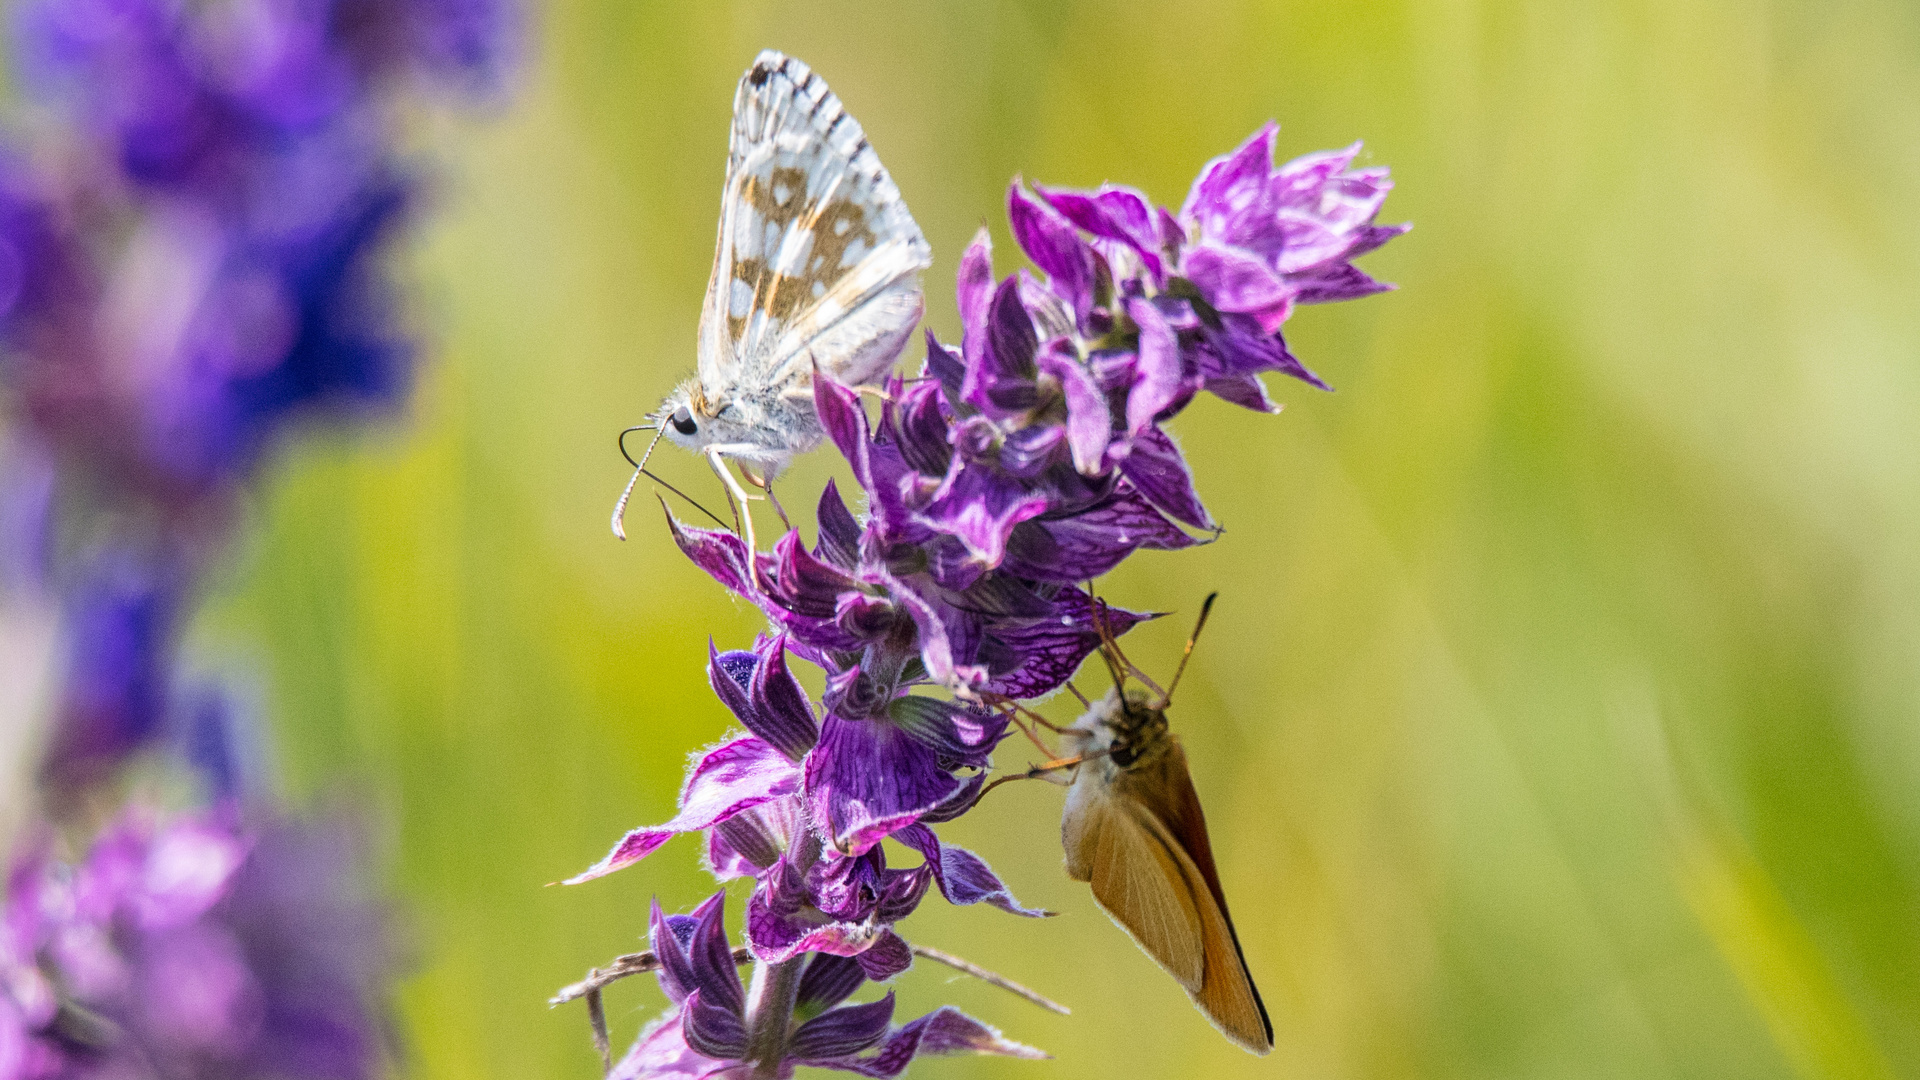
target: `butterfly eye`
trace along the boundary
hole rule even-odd
[[[692,436],[697,432],[698,426],[687,407],[682,406],[671,416],[670,421],[677,432],[684,436]]]
[[[1111,747],[1109,756],[1113,763],[1120,768],[1126,768],[1134,762],[1135,756],[1133,749],[1126,744],[1116,741]]]

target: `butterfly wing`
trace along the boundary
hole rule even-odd
[[[1064,828],[1069,876],[1090,882],[1097,903],[1158,963],[1180,983],[1203,1014],[1237,1045],[1262,1056],[1272,1050],[1272,1026],[1246,965],[1218,881],[1202,812],[1182,748],[1170,738],[1164,751],[1103,783],[1092,773],[1078,779],[1068,805]]]
[[[930,248],[859,125],[820,78],[799,61],[770,50],[761,54],[738,86],[716,255],[702,319],[698,378],[709,397],[723,398],[731,387],[768,387],[806,394],[814,366],[851,385],[872,380],[890,365],[918,321],[923,306],[918,274],[932,263]]]
[[[1119,799],[1105,794],[1086,800],[1078,813],[1069,813],[1064,830],[1070,877],[1090,882],[1096,903],[1153,959],[1192,995],[1203,987],[1204,961],[1201,918],[1193,890],[1184,884],[1185,874],[1176,849],[1158,836],[1147,822]]]

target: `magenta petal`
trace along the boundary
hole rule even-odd
[[[1128,302],[1128,312],[1140,328],[1136,381],[1128,394],[1126,412],[1128,433],[1137,436],[1150,427],[1161,414],[1193,393],[1193,385],[1183,370],[1177,338],[1157,308],[1149,301],[1137,299]]]
[[[1205,235],[1218,235],[1222,222],[1264,195],[1264,184],[1271,165],[1278,123],[1269,121],[1233,151],[1208,162],[1197,177],[1179,214],[1181,221],[1198,223]]]
[[[1220,311],[1251,314],[1265,326],[1276,329],[1290,311],[1294,290],[1264,264],[1247,253],[1203,243],[1189,249],[1181,261],[1180,272],[1194,284],[1208,304]]]
[[[564,884],[575,884],[601,877],[637,862],[680,833],[703,830],[747,809],[797,791],[800,770],[763,739],[748,737],[724,744],[705,754],[693,767],[681,796],[681,811],[669,824],[630,831],[602,860],[580,874],[566,880]]]
[[[1019,180],[1009,188],[1008,201],[1009,223],[1017,242],[1039,268],[1048,275],[1051,289],[1070,306],[1077,324],[1082,326],[1092,306],[1094,277],[1092,252],[1068,222],[1058,216],[1049,206],[1027,194]]]
[[[1166,433],[1155,427],[1149,427],[1133,440],[1130,451],[1120,464],[1122,472],[1135,489],[1157,508],[1177,520],[1199,528],[1211,530],[1217,528],[1194,490],[1191,474],[1180,452]]]
[[[861,854],[884,837],[946,800],[961,783],[940,765],[938,753],[886,721],[846,720],[829,714],[823,725],[820,742],[806,759],[804,782],[816,827],[838,851],[851,855]]]
[[[1039,353],[1038,364],[1041,373],[1058,382],[1064,394],[1068,411],[1067,428],[1068,441],[1076,469],[1084,475],[1096,475],[1103,469],[1106,449],[1112,434],[1112,420],[1108,399],[1093,373],[1069,353],[1049,348]]]
[[[991,239],[986,227],[982,226],[962,254],[956,280],[956,303],[963,327],[963,351],[966,362],[971,366],[985,349],[985,328],[995,285],[992,267]]]
[[[852,1055],[876,1044],[886,1035],[895,1007],[894,994],[890,992],[875,1002],[832,1009],[804,1023],[792,1034],[789,1055],[803,1061]]]

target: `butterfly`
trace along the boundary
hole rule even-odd
[[[1262,1056],[1273,1049],[1272,1025],[1246,964],[1215,867],[1205,821],[1181,744],[1170,732],[1165,710],[1216,596],[1208,596],[1170,687],[1155,698],[1124,685],[1125,673],[1134,669],[1104,632],[1102,652],[1114,676],[1114,688],[1064,731],[1061,744],[1074,769],[1063,812],[1062,833],[1068,876],[1089,883],[1097,905],[1183,988],[1200,1011],[1235,1044]]]
[[[762,52],[738,83],[714,260],[699,325],[696,374],[674,389],[649,419],[657,435],[705,456],[743,510],[749,497],[722,461],[730,458],[756,486],[766,489],[795,456],[817,446],[825,436],[812,401],[815,373],[852,387],[874,381],[892,365],[921,317],[924,303],[919,274],[931,265],[932,250],[860,126],[818,75],[800,61],[769,49]],[[621,521],[633,481],[614,512],[614,532],[624,537]],[[748,544],[753,544],[750,512],[745,517]]]

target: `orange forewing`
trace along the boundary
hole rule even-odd
[[[1114,774],[1110,786],[1069,818],[1065,835],[1070,877],[1091,882],[1096,901],[1151,957],[1180,982],[1198,1008],[1234,1042],[1259,1055],[1272,1050],[1272,1025],[1246,966],[1219,882],[1202,811],[1193,787],[1183,749],[1169,736],[1156,753],[1144,755],[1136,767]]]

